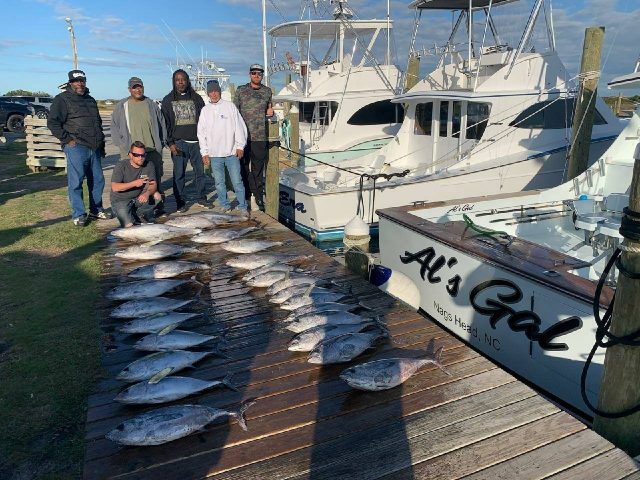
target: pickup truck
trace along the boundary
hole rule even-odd
[[[23,132],[25,128],[24,121],[25,116],[34,114],[36,110],[32,106],[0,100],[0,130],[6,129],[12,132]]]

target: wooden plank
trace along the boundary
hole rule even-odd
[[[583,480],[589,478],[595,478],[611,480],[621,479],[638,470],[638,464],[622,450],[616,449],[612,449],[591,459],[567,469],[559,473],[546,477],[549,480]]]
[[[26,162],[27,165],[36,166],[51,167],[55,167],[66,168],[66,158],[35,158],[28,155]]]
[[[470,445],[452,451],[424,461],[412,454],[414,464],[410,467],[403,470],[394,472],[381,478],[388,480],[399,478],[428,479],[437,479],[460,478],[501,462],[523,454],[564,437],[585,429],[585,425],[565,413],[557,413],[552,415]]]
[[[45,157],[50,158],[66,158],[64,153],[60,150],[28,150],[28,156],[35,158]]]
[[[587,429],[536,450],[530,454],[518,457],[483,470],[467,477],[467,480],[492,478],[496,480],[503,480],[517,478],[521,480],[540,479],[590,459],[610,450],[613,446],[591,430]]]
[[[53,143],[58,142],[59,145],[60,143],[59,139],[49,133],[47,135],[44,130],[40,131],[34,131],[29,129],[28,127],[27,131],[26,139],[27,141],[40,142],[48,142]]]
[[[55,143],[51,142],[41,142],[27,141],[27,148],[33,150],[46,150],[63,151],[59,142]]]
[[[47,119],[42,119],[29,115],[24,117],[24,123],[25,125],[38,126],[46,126],[47,124]]]

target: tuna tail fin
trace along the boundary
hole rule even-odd
[[[222,381],[223,384],[228,388],[234,391],[238,392],[238,390],[234,384],[231,381],[233,374],[227,374]]]
[[[245,413],[247,409],[251,406],[257,402],[253,397],[252,399],[249,399],[242,403],[237,412],[231,412],[231,415],[235,417],[238,422],[240,426],[244,431],[248,430],[246,422]]]
[[[311,292],[315,286],[316,285],[312,284],[307,287],[302,296],[306,297],[309,296],[310,296]]]
[[[442,371],[449,376],[453,375],[445,369],[441,362],[443,350],[443,346],[439,347],[433,354],[434,343],[433,339],[428,343],[427,351],[424,356],[428,357],[429,361]]]

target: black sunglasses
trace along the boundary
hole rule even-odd
[[[147,154],[145,153],[140,153],[128,152],[135,157],[139,158],[143,158],[147,156]]]
[[[256,75],[263,76],[263,72],[257,71],[251,71],[250,74],[252,75]]]

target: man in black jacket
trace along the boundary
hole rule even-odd
[[[211,205],[207,200],[205,189],[205,181],[204,166],[200,151],[197,134],[197,125],[201,111],[205,104],[202,98],[192,87],[187,73],[181,69],[177,69],[173,74],[172,82],[173,87],[171,92],[163,98],[161,109],[165,120],[167,131],[167,144],[170,150],[173,163],[173,191],[179,212],[186,212],[188,208],[184,194],[186,166],[189,160],[194,172],[197,203],[210,209]]]
[[[47,124],[53,135],[60,140],[67,160],[68,195],[72,211],[72,218],[74,225],[82,227],[86,225],[87,219],[83,198],[83,181],[86,176],[89,195],[89,216],[100,219],[110,219],[113,215],[103,209],[102,196],[105,183],[101,162],[105,154],[104,150],[105,144],[101,120],[95,99],[89,95],[89,91],[86,86],[86,74],[80,70],[73,70],[68,73],[68,82],[67,89],[55,97],[52,103]]]

